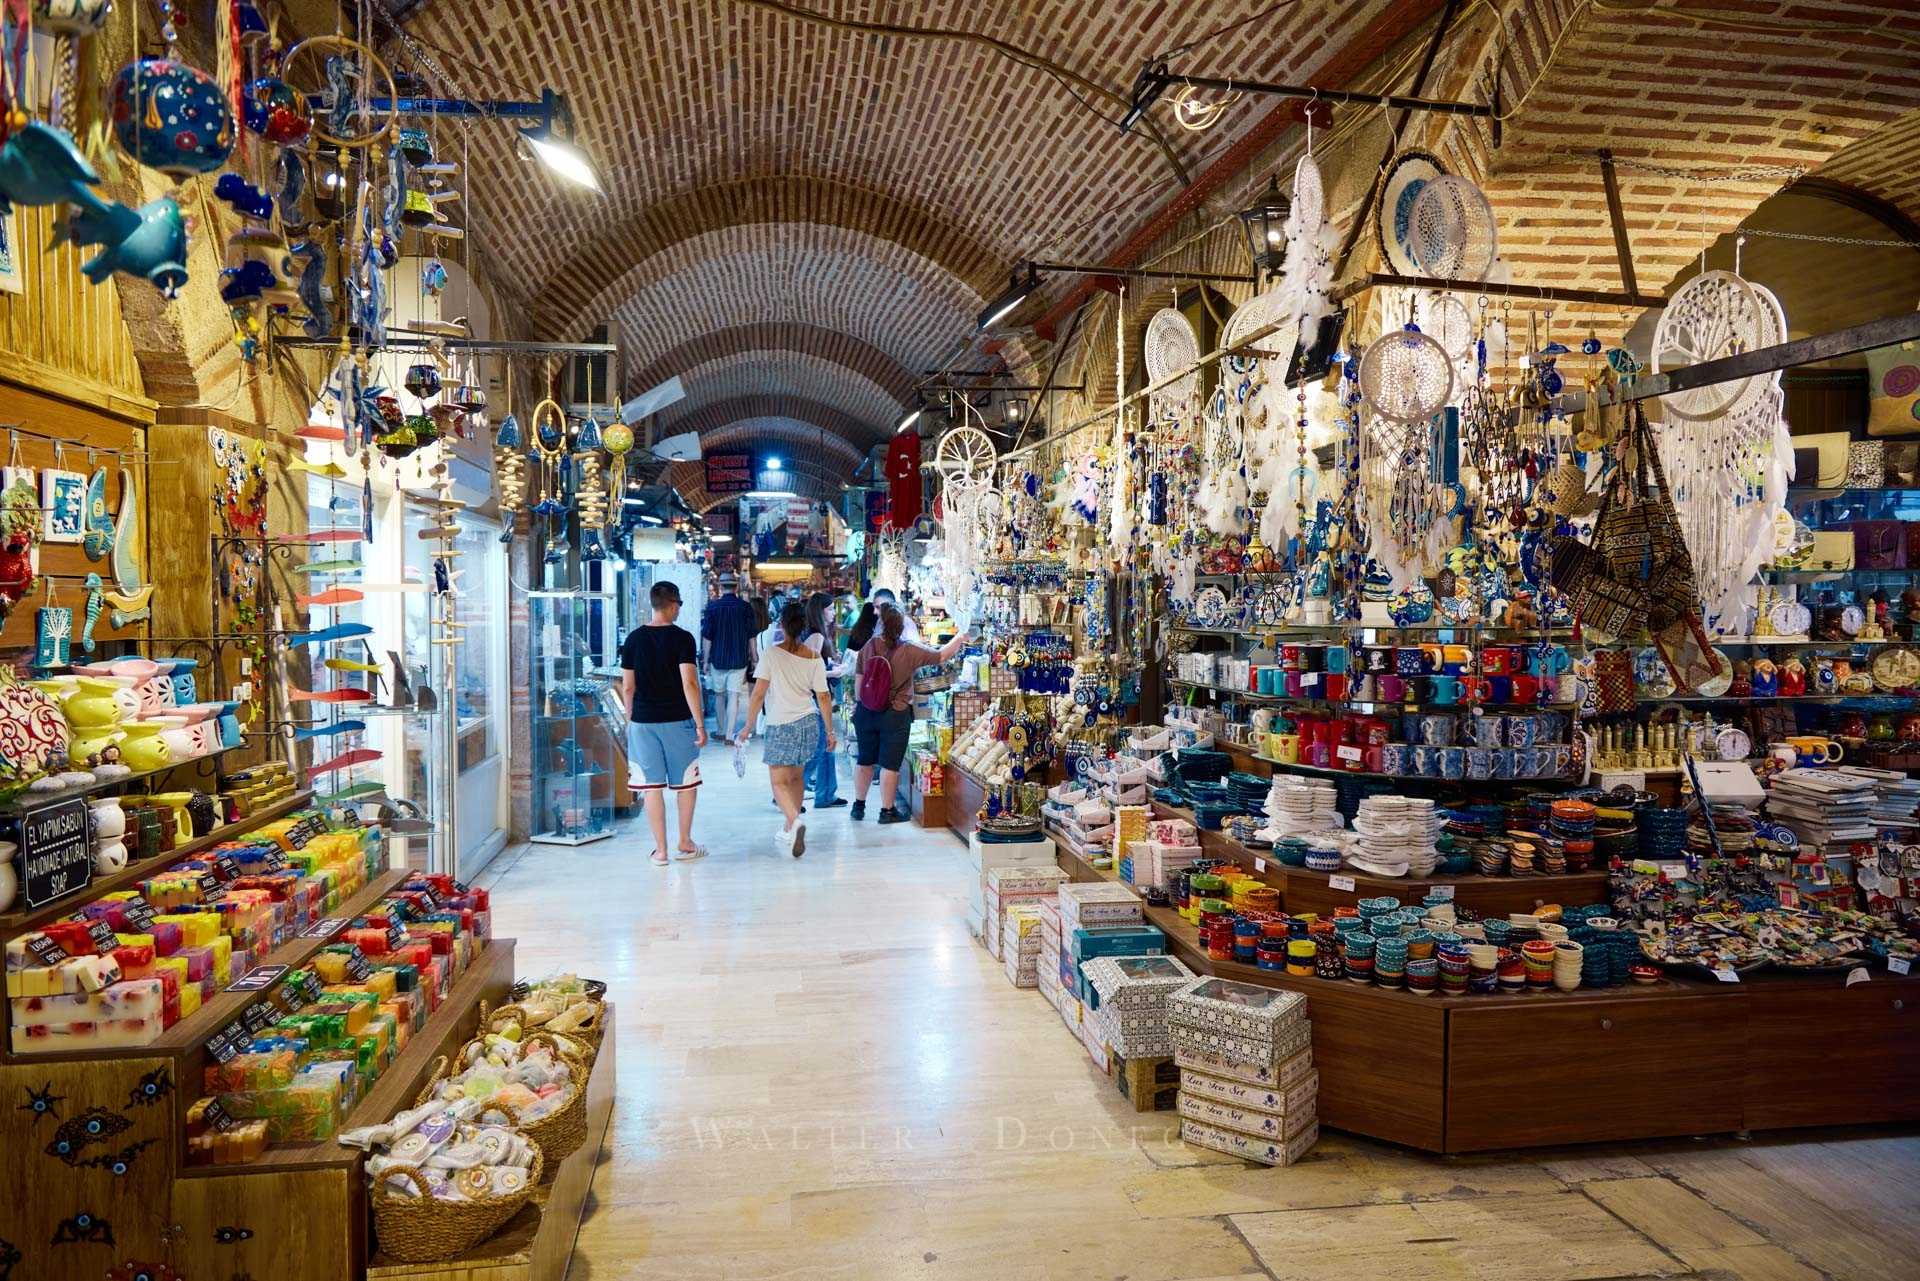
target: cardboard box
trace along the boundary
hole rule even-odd
[[[1216,978],[1201,978],[1167,996],[1167,1012],[1172,1039],[1177,1047],[1222,1055],[1254,1063],[1280,1063],[1291,1053],[1279,1048],[1303,1033],[1311,1034],[1306,1015],[1306,998],[1299,993]]]
[[[1318,1138],[1318,1124],[1311,1124],[1291,1138],[1279,1142],[1258,1138],[1183,1117],[1181,1125],[1181,1139],[1190,1144],[1272,1166],[1292,1165],[1311,1148]]]

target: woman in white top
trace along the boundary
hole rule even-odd
[[[831,708],[824,661],[803,642],[805,611],[796,601],[785,606],[779,618],[783,641],[763,651],[747,712],[746,725],[736,741],[741,748],[748,742],[763,705],[767,710],[768,725],[763,758],[769,769],[775,798],[785,817],[785,825],[776,838],[777,846],[797,858],[804,853],[805,825],[799,821],[804,801],[803,770],[818,747],[822,717],[828,721],[826,732],[829,751],[832,745]]]

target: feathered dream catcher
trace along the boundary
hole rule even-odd
[[[1778,371],[1664,396],[1666,423],[1655,436],[1685,541],[1692,558],[1707,630],[1748,633],[1758,571],[1773,552],[1773,527],[1784,509],[1787,486],[1793,475],[1793,454]],[[1731,272],[1710,270],[1689,281],[1673,296],[1656,326],[1652,355],[1654,370],[1684,366],[1784,342],[1788,335],[1783,309],[1774,293]]]

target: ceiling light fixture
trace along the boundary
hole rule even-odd
[[[1024,281],[1018,269],[1009,274],[1009,287],[988,304],[978,318],[977,329],[983,331],[1006,317],[1039,288],[1041,280],[1033,264],[1027,263]]]
[[[712,533],[708,535],[709,541],[716,545],[729,544],[734,541],[732,535],[721,533]]]
[[[794,490],[786,489],[769,489],[761,490],[757,489],[746,492],[743,496],[749,499],[769,499],[792,498],[797,496]]]
[[[923,407],[916,406],[902,418],[895,430],[896,435],[906,432],[913,427],[922,415]]]
[[[768,471],[777,473],[783,470],[783,460],[777,456],[771,456],[766,459],[765,468]]]
[[[542,102],[547,111],[540,124],[520,131],[520,137],[534,156],[552,172],[563,179],[597,193],[603,190],[593,163],[578,145],[569,109],[565,100],[549,90],[543,91]],[[565,122],[567,137],[562,137],[556,128],[556,122]]]

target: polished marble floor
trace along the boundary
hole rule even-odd
[[[759,766],[737,781],[722,750],[710,747],[696,835],[713,850],[708,860],[654,869],[637,825],[592,846],[510,848],[481,878],[494,888],[497,931],[518,937],[522,973],[568,969],[608,979],[617,1001],[619,1097],[571,1271],[572,1281],[630,1278],[981,1278],[988,1281],[1266,1277],[1300,1281],[1574,1281],[1587,1278],[1686,1277],[1727,1281],[1910,1281],[1920,1277],[1920,1137],[1901,1131],[1820,1132],[1742,1142],[1725,1138],[1442,1160],[1328,1132],[1303,1163],[1271,1171],[1181,1145],[1166,1114],[1135,1115],[1035,991],[1016,990],[964,928],[961,846],[946,832],[851,822],[845,809],[809,816],[808,854],[796,861],[773,851],[774,814]]]

